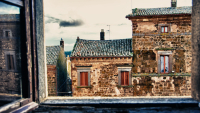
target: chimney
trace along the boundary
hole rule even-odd
[[[177,0],[171,0],[171,7],[176,7],[177,5]]]
[[[79,36],[77,36],[77,41],[79,41]]]
[[[104,38],[105,32],[104,34],[104,29],[101,29],[100,36],[100,40],[105,40]]]
[[[62,38],[61,37],[60,45],[63,49],[64,51],[64,42]]]

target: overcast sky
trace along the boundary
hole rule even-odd
[[[116,39],[131,38],[132,32],[131,21],[124,17],[131,13],[131,8],[146,8],[167,7],[171,7],[171,0],[132,0],[132,6],[131,4],[131,0],[44,0],[45,25],[45,33],[46,45],[59,45],[60,38],[63,38],[65,45],[65,51],[73,50],[73,46],[78,35],[80,39],[99,40],[100,38],[100,32],[103,28],[105,32],[105,40],[109,40],[109,26],[110,24],[110,39]],[[192,6],[192,0],[177,0],[177,7],[186,6]]]
[[[69,51],[73,49],[74,44],[78,35],[81,39],[96,40],[100,40],[100,32],[103,28],[105,32],[105,39],[107,40],[118,39],[131,38],[132,32],[131,21],[124,17],[131,13],[131,9],[136,8],[146,8],[167,7],[171,7],[171,0],[44,0],[44,5],[45,27],[45,38],[47,46],[54,45],[60,45],[60,39],[63,38],[65,45],[65,51]],[[19,8],[13,7],[8,7],[4,4],[0,3],[0,14],[19,14]],[[192,0],[177,0],[177,7],[186,6],[192,6]],[[109,36],[109,26],[106,25],[110,25],[110,39]]]

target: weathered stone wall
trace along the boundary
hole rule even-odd
[[[118,85],[118,76],[115,76],[119,74],[118,73],[117,65],[121,65],[128,64],[132,62],[132,58],[130,57],[128,58],[73,58],[71,59],[72,67],[72,88],[73,96],[119,96],[124,95],[124,90],[121,89],[117,87]],[[81,88],[76,85],[78,85],[77,74],[77,67],[75,66],[92,66],[90,72],[91,82],[90,80],[91,87],[85,88]]]
[[[157,63],[159,59],[158,58],[158,54],[157,56],[158,51],[172,51],[172,58],[173,56],[172,65],[172,71],[173,71],[177,73],[183,72],[181,73],[190,73],[191,71],[191,62],[192,58],[191,51],[191,15],[185,15],[181,16],[165,16],[146,18],[148,17],[129,18],[132,22],[133,26],[133,45],[132,43],[134,54],[133,65],[133,73],[156,73],[158,72],[157,67],[158,67]],[[161,33],[161,26],[168,26],[169,33]]]
[[[21,67],[21,63],[20,40],[20,30],[19,15],[14,15],[16,14],[10,15],[4,14],[6,15],[0,15],[1,19],[0,17],[0,93],[15,94],[21,94],[20,89]],[[6,58],[5,60],[6,55],[4,54],[7,52],[14,52],[15,58],[16,59],[15,66],[15,70],[7,70],[6,65]],[[11,32],[11,36],[10,37],[6,37],[5,38],[3,30],[8,30]],[[6,19],[9,18],[8,20]]]
[[[56,73],[57,73],[56,70],[56,65],[47,65],[47,73],[48,87],[48,96],[57,96],[57,81],[56,76],[57,78]]]
[[[191,80],[190,76],[132,76],[131,80],[133,85],[124,87],[118,85],[118,72],[117,65],[121,65],[129,63],[133,60],[132,59],[126,58],[127,59],[121,58],[116,58],[118,59],[112,58],[105,59],[99,58],[87,58],[79,58],[75,58],[71,60],[72,64],[72,88],[73,96],[95,96],[110,97],[114,97],[135,96],[190,96],[191,94]],[[75,66],[92,66],[90,70],[90,77],[91,77],[90,81],[91,87],[79,87],[77,86],[78,82],[77,78],[77,67]]]

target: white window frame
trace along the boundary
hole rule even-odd
[[[121,86],[121,72],[124,71],[128,71],[129,73],[129,85],[127,86],[131,86],[132,85],[132,81],[131,72],[132,67],[118,67],[118,85]]]
[[[80,83],[80,72],[88,72],[88,86],[91,86],[90,82],[91,84],[90,80],[91,76],[90,75],[90,68],[92,67],[77,67],[77,75],[78,79],[77,77],[78,81],[77,86],[80,87],[88,87],[86,86],[81,86]]]

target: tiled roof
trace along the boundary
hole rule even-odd
[[[131,56],[133,55],[132,50],[132,39],[127,39],[109,40],[88,40],[80,39],[75,43],[74,48],[72,52],[71,57],[102,57],[107,56],[111,57],[120,56]]]
[[[0,21],[20,21],[20,15],[18,14],[0,14]]]
[[[61,49],[60,50],[60,46],[46,46],[46,59],[47,65],[56,65],[57,61],[58,55]]]
[[[182,7],[172,7],[156,8],[138,8],[132,9],[132,14],[127,15],[126,17],[140,16],[144,16],[159,15],[166,15],[181,14],[191,14],[192,12],[192,6],[186,6]]]

